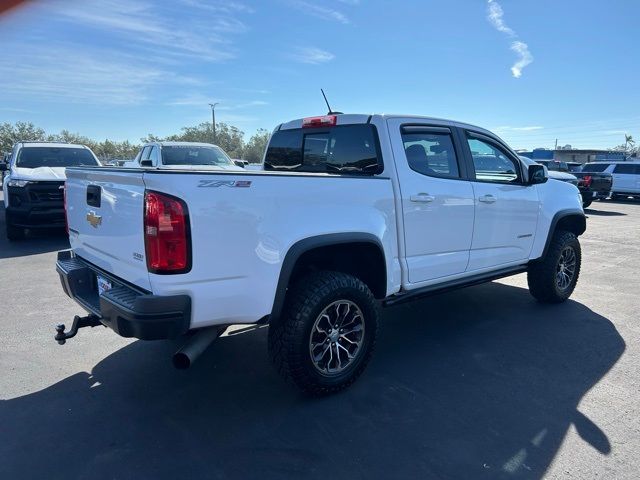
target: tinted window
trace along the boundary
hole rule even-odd
[[[518,182],[518,175],[519,169],[515,161],[508,156],[505,152],[489,143],[476,138],[470,137],[468,141],[472,156],[476,175],[476,180],[486,182],[509,183],[514,182]]]
[[[581,171],[584,172],[589,172],[594,173],[603,172],[608,168],[610,164],[606,163],[588,163],[583,166]]]
[[[96,166],[99,164],[89,150],[82,148],[35,147],[23,147],[19,152],[16,162],[16,167],[27,168],[36,168],[44,166],[51,167],[90,166]]]
[[[408,163],[411,169],[424,175],[454,178],[459,178],[459,170],[456,155],[450,134],[422,132],[410,133],[402,133],[403,143]]]
[[[224,166],[229,166],[234,165],[230,158],[219,147],[213,146],[203,146],[178,145],[174,146],[163,146],[161,152],[163,165],[201,165]]]
[[[640,174],[640,165],[630,164],[617,164],[614,169],[612,173],[621,174]]]
[[[382,163],[379,156],[374,127],[368,124],[338,126],[327,129],[299,129],[278,131],[273,134],[265,156],[265,170],[285,170],[289,171],[364,174],[373,174],[382,172]]]

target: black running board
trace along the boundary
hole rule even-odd
[[[407,291],[388,297],[382,301],[382,305],[386,307],[395,305],[446,292],[480,284],[526,272],[528,267],[527,265],[520,265],[518,266],[489,272],[433,285],[414,290]]]

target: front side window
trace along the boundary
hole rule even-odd
[[[472,137],[468,137],[468,144],[471,151],[477,181],[501,183],[519,183],[519,168],[515,161],[508,156],[503,150],[486,141]]]
[[[277,131],[272,136],[265,157],[265,170],[309,172],[320,173],[367,174],[373,175],[381,172],[383,168],[377,144],[374,127],[368,124],[338,126],[324,129],[294,129]]]
[[[418,131],[416,132],[402,132],[402,139],[408,163],[411,169],[421,174],[431,176],[450,178],[460,178],[460,174],[456,155],[451,135],[448,133],[422,132]]]
[[[161,151],[162,165],[198,165],[221,166],[233,166],[234,164],[230,158],[226,154],[223,150],[216,146],[171,145],[173,146],[163,146]]]
[[[24,147],[20,149],[15,165],[16,167],[25,168],[54,167],[91,166],[99,166],[97,161],[90,151],[84,148],[46,147]]]

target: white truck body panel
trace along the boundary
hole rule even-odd
[[[189,295],[192,303],[190,328],[256,322],[271,313],[285,256],[296,242],[318,236],[341,233],[364,233],[376,237],[385,254],[387,296],[510,266],[524,265],[542,255],[555,214],[564,209],[582,213],[581,200],[575,186],[559,182],[530,185],[511,185],[424,176],[408,167],[399,126],[406,122],[465,128],[464,124],[420,117],[369,115],[339,115],[337,125],[371,122],[377,129],[384,171],[376,176],[349,176],[314,173],[137,169],[74,169],[68,171],[67,193],[72,249],[77,255],[120,278],[160,296]],[[188,273],[173,275],[149,274],[146,267],[143,228],[144,190],[165,193],[183,200],[188,207],[191,235],[192,267]],[[103,188],[103,201],[100,208],[88,207],[85,196],[89,183]],[[92,213],[102,217],[99,228],[92,227],[86,219]],[[301,119],[279,126],[283,130],[301,128]],[[236,181],[251,183],[238,189]],[[487,194],[495,201],[485,203]]]
[[[98,169],[88,170],[68,170],[66,186],[67,208],[70,244],[76,254],[104,270],[135,285],[146,290],[152,290],[145,260],[145,250],[143,232],[144,193],[145,189],[141,172],[118,171],[102,167]],[[88,206],[86,201],[88,185],[98,185],[102,188],[101,207]],[[100,219],[100,225],[93,226],[87,219],[88,214]]]

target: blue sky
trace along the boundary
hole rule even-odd
[[[279,123],[293,118],[326,113],[319,89],[325,88],[334,109],[354,113],[410,113],[464,120],[494,130],[515,148],[552,147],[555,140],[581,148],[609,147],[623,143],[625,131],[640,139],[640,27],[640,2],[628,0],[595,1],[587,0],[413,0],[409,1],[355,0],[249,0],[227,1],[183,0],[163,1],[141,0],[53,0],[30,2],[0,18],[0,122],[31,121],[51,132],[65,128],[98,139],[137,140],[148,133],[167,136],[185,126],[210,120],[209,102],[218,102],[217,119],[237,126],[249,135],[261,126],[270,130]]]

